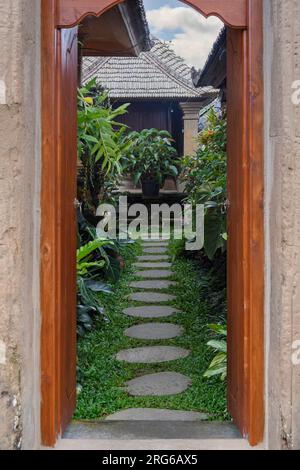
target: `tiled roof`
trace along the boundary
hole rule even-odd
[[[194,87],[191,76],[191,69],[185,64],[183,60],[175,54],[168,44],[159,40],[155,39],[151,50],[147,52],[142,52],[139,57],[85,57],[83,64],[83,82],[85,83],[95,77],[100,84],[109,90],[111,98],[128,99],[177,99],[202,99],[210,95],[214,95],[215,91],[212,87],[196,88]]]
[[[216,87],[220,86],[220,82],[222,82],[226,76],[226,51],[227,31],[225,26],[221,31],[213,46],[211,51],[204,66],[202,70],[198,72],[193,68],[192,74],[193,78],[193,82],[196,87],[201,87],[205,86],[209,83]]]

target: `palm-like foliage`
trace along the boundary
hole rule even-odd
[[[209,329],[216,333],[218,339],[214,339],[210,341],[206,344],[215,350],[216,354],[204,375],[204,377],[211,377],[220,375],[222,380],[225,380],[227,373],[227,340],[226,342],[227,334],[227,327],[223,325],[213,324],[208,325]]]
[[[100,292],[110,293],[111,289],[107,284],[101,281],[101,277],[109,265],[109,261],[104,249],[113,244],[113,242],[100,239],[95,239],[80,247],[77,251],[77,284],[78,296],[77,319],[77,331],[79,335],[83,335],[86,331],[90,331],[92,328],[95,314],[104,315],[104,310],[100,305],[99,299],[97,293]]]
[[[116,185],[122,173],[122,160],[123,156],[129,149],[131,142],[125,139],[127,128],[122,124],[116,121],[119,116],[126,114],[129,104],[125,104],[115,109],[109,104],[108,94],[96,84],[96,80],[94,79],[82,88],[78,90],[78,155],[83,167],[84,191],[84,202],[88,202],[92,206],[97,207],[101,198],[105,197],[108,188],[110,189]]]

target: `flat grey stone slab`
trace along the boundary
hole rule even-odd
[[[143,253],[148,254],[166,254],[168,252],[167,247],[146,247],[143,249]]]
[[[172,277],[173,273],[171,270],[158,270],[152,269],[154,270],[148,270],[140,271],[136,272],[136,276],[147,279],[160,279]]]
[[[188,422],[205,421],[209,419],[209,417],[206,413],[184,411],[170,410],[163,409],[145,408],[133,408],[131,409],[123,410],[115,413],[107,417],[104,421],[172,421],[181,421]]]
[[[172,286],[176,286],[178,284],[174,281],[164,280],[147,280],[145,281],[137,281],[130,283],[130,287],[140,289],[147,289],[151,290],[152,289],[156,290],[167,289]]]
[[[225,448],[230,438],[238,443],[240,442],[244,445],[244,440],[239,432],[233,423],[225,422],[188,421],[180,420],[175,424],[173,420],[165,421],[151,421],[147,420],[143,421],[108,420],[106,421],[75,421],[70,424],[63,436],[63,439],[59,442],[65,442],[69,439],[79,442],[70,448],[77,450],[80,441],[102,441],[107,442],[107,447],[102,448],[111,449],[113,440],[135,442],[129,449],[136,449],[140,441],[147,440],[149,441],[158,440],[159,442],[167,440],[173,440],[169,446],[164,448],[172,448],[172,442],[174,444],[174,440],[193,440],[194,446],[187,448],[195,449],[199,440],[218,440],[218,449]],[[236,450],[236,444],[231,443],[231,448]],[[146,444],[142,449],[149,449]],[[86,444],[81,448],[86,450]],[[117,444],[116,449],[119,449],[120,444]],[[183,444],[181,449],[187,449]],[[219,441],[224,440],[223,446]]]
[[[176,299],[176,297],[172,295],[154,292],[148,292],[141,292],[130,294],[129,298],[131,301],[135,301],[147,303],[160,303],[172,301]]]
[[[144,241],[143,244],[144,247],[167,247],[169,246],[169,242],[167,241]]]
[[[129,363],[133,363],[150,364],[167,362],[185,358],[190,354],[190,351],[179,347],[173,346],[146,346],[148,347],[143,347],[121,350],[116,356],[117,361],[124,361]]]
[[[172,267],[172,263],[168,262],[136,262],[138,263],[134,263],[134,267],[144,269],[152,269],[152,268],[156,269],[170,268]]]
[[[126,308],[123,312],[124,314],[132,317],[143,318],[159,318],[168,317],[176,313],[180,313],[181,312],[177,309],[171,306],[142,306],[138,307],[134,307]]]
[[[192,382],[190,378],[179,373],[175,372],[161,372],[159,373],[151,374],[135,378],[125,383],[125,389],[131,396],[163,396],[174,395],[182,393],[190,386]]]
[[[169,256],[167,255],[159,255],[161,256],[155,255],[142,255],[144,256],[139,256],[137,259],[142,262],[146,261],[147,262],[153,262],[151,261],[158,262],[167,261],[169,260]]]
[[[128,337],[136,339],[147,340],[159,340],[170,339],[181,336],[185,330],[183,328],[177,325],[170,323],[143,323],[145,324],[136,325],[129,328],[125,330],[124,334]]]

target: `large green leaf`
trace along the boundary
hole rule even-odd
[[[209,259],[212,260],[216,252],[222,245],[223,241],[221,235],[223,233],[224,215],[218,210],[209,209],[205,215],[205,222],[204,220],[205,225],[204,229],[205,233],[205,237],[204,246],[205,252]]]

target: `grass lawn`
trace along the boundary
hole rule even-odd
[[[138,323],[152,321],[129,318],[122,314],[123,309],[138,303],[129,302],[127,298],[132,291],[129,287],[129,283],[136,279],[132,263],[141,250],[140,244],[127,246],[123,254],[126,261],[126,267],[119,282],[114,286],[114,293],[110,295],[99,294],[112,322],[100,322],[96,325],[95,330],[78,341],[78,380],[82,388],[78,396],[77,407],[74,418],[79,419],[100,419],[119,410],[135,407],[149,407],[200,411],[209,413],[212,420],[225,420],[229,418],[226,407],[226,385],[217,378],[209,379],[203,378],[203,374],[207,368],[213,356],[212,350],[206,345],[211,336],[207,328],[207,323],[217,323],[224,313],[224,305],[225,292],[221,290],[217,279],[206,269],[198,267],[198,263],[184,258],[174,262],[174,278],[179,284],[165,291],[176,295],[176,301],[169,304],[178,307],[182,313],[158,321],[177,323],[185,327],[185,333],[182,337],[165,341],[139,341],[125,337],[122,332],[128,327]],[[167,397],[131,397],[121,388],[125,381],[144,374],[160,371],[176,371],[189,376],[193,382],[191,387],[183,394]],[[148,345],[150,344],[177,345],[191,350],[190,356],[184,359],[157,365],[140,365],[121,363],[113,358],[120,349]]]

